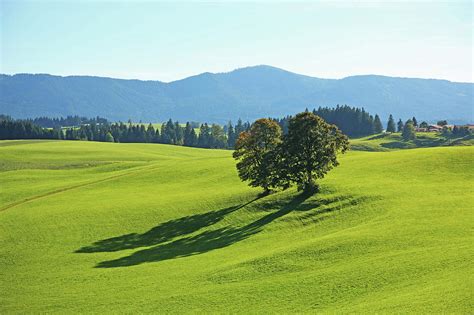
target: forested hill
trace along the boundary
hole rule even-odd
[[[379,114],[382,120],[386,120],[389,114],[406,119],[414,115],[424,120],[446,119],[452,122],[468,122],[473,120],[473,95],[474,83],[457,83],[441,80],[400,78],[370,75],[348,77],[343,79],[322,79],[300,75],[269,66],[255,66],[220,74],[207,73],[168,83],[153,81],[127,80],[84,76],[72,76],[64,77],[41,74],[0,75],[0,113],[11,115],[17,118],[40,116],[58,116],[77,115],[93,117],[98,115],[113,120],[128,120],[161,121],[172,117],[181,121],[189,120],[223,122],[236,117],[251,121],[260,117],[279,117],[319,106],[334,106],[338,104],[348,104],[352,106],[364,107],[367,111]]]

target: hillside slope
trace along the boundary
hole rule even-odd
[[[228,73],[205,73],[169,83],[154,81],[124,80],[107,78],[78,76],[63,77],[39,74],[0,75],[0,113],[7,114],[20,118],[40,116],[81,115],[93,117],[97,115],[114,120],[131,120],[161,121],[171,117],[183,121],[189,120],[223,122],[240,117],[249,120],[270,116],[284,116],[298,112],[307,108],[345,104],[366,108],[370,113],[378,113],[384,119],[388,119],[389,114],[406,119],[415,116],[424,120],[447,119],[451,121],[473,121],[473,83],[458,83],[441,80],[434,80],[390,77],[371,75],[355,76],[337,80],[323,79],[301,75],[268,66],[256,66],[236,70]]]
[[[379,152],[350,152],[341,158],[341,165],[322,181],[323,192],[306,200],[292,190],[257,199],[258,190],[249,188],[238,180],[231,152],[149,144],[117,144],[64,141],[1,141],[0,146],[0,288],[0,313],[19,312],[175,312],[331,312],[472,313],[472,261],[473,147],[447,147]]]
[[[350,144],[351,150],[360,151],[386,151],[402,149],[408,149],[421,148],[445,146],[474,146],[474,135],[470,134],[463,136],[443,136],[442,134],[438,133],[416,132],[416,140],[406,141],[403,140],[401,133],[385,133],[359,138],[350,139]]]

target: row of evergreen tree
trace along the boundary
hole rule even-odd
[[[147,126],[143,124],[123,123],[91,123],[69,128],[43,128],[32,123],[33,120],[14,120],[7,116],[2,116],[0,119],[0,139],[55,139],[112,142],[139,143],[158,143],[189,146],[193,147],[226,149],[224,148],[234,148],[237,135],[250,128],[250,122],[243,122],[240,118],[235,126],[230,122],[224,126],[205,123],[200,125],[198,133],[195,129],[195,123],[187,122],[184,127],[177,121],[169,120],[161,125],[161,128],[155,128],[151,123]]]
[[[345,134],[350,137],[361,137],[379,133],[383,131],[383,126],[378,115],[373,116],[367,112],[362,108],[351,107],[347,105],[342,106],[338,105],[334,108],[324,107],[320,107],[317,109],[313,109],[312,113],[322,118],[327,122],[335,125]],[[292,116],[288,116],[277,120],[285,135],[288,131],[288,123]],[[309,112],[307,108],[305,112]]]
[[[400,118],[398,121],[396,125],[394,120],[393,115],[390,114],[389,117],[387,124],[386,132],[392,133],[395,132],[403,132],[404,128],[407,123],[411,123],[414,127],[418,127],[418,123],[416,118],[414,116],[413,118],[408,120],[404,123]],[[421,122],[420,127],[428,128],[428,124],[425,122]]]
[[[107,119],[99,117],[91,118],[83,117],[75,115],[76,116],[71,116],[55,118],[45,117],[39,117],[32,119],[26,119],[36,125],[45,128],[51,128],[72,127],[76,127],[87,124],[106,124],[108,123]]]
[[[151,124],[147,125],[141,123],[135,124],[130,121],[126,123],[109,123],[106,119],[98,117],[94,118],[88,118],[76,116],[68,116],[64,118],[54,118],[42,117],[24,120],[14,120],[10,116],[0,115],[0,139],[55,139],[116,142],[161,143],[206,148],[233,149],[238,136],[241,132],[249,130],[250,124],[239,119],[235,126],[230,122],[223,126],[216,124],[189,122],[184,126],[171,119],[161,125],[161,128],[157,129]],[[372,116],[362,108],[338,105],[334,108],[324,107],[313,109],[312,113],[322,118],[330,124],[335,124],[342,132],[350,137],[366,136],[383,132],[383,127],[378,115]],[[406,124],[410,123],[413,127],[429,127],[425,121],[418,125],[415,116],[404,124],[400,118],[396,124],[393,115],[389,115],[386,132],[403,132]],[[281,127],[283,134],[288,133],[288,123],[292,116],[279,119],[274,119]],[[449,133],[458,136],[468,133],[470,131],[455,127],[454,130],[445,130],[445,134]],[[75,126],[66,128],[63,126]],[[52,126],[47,128],[42,126]]]
[[[315,115],[319,116],[329,123],[335,125],[345,134],[350,137],[358,137],[367,136],[380,133],[384,130],[379,115],[372,116],[362,108],[351,107],[346,105],[341,106],[337,105],[335,108],[321,107],[312,111]],[[405,138],[409,140],[415,137],[415,128],[428,128],[429,124],[425,121],[418,123],[416,116],[404,122],[400,118],[396,124],[394,117],[390,113],[385,131],[389,133],[399,132],[405,134]],[[455,126],[451,129],[443,128],[443,135],[448,136],[464,136],[470,134],[468,127]],[[281,119],[275,119],[279,124],[284,134],[288,133],[288,122],[292,117],[291,115]],[[438,121],[437,124],[442,126],[448,123],[445,121]]]
[[[206,148],[234,148],[237,137],[241,132],[250,129],[250,123],[239,120],[235,126],[230,122],[224,126],[205,123],[200,125],[195,122],[189,122],[184,126],[171,119],[161,125],[161,129],[155,129],[153,125],[134,124],[130,121],[126,123],[109,123],[106,119],[98,117],[94,118],[88,118],[77,116],[68,116],[64,118],[54,118],[42,117],[24,120],[14,120],[7,116],[1,116],[0,121],[5,122],[0,125],[0,139],[58,139],[115,142],[161,143]],[[342,132],[351,137],[365,136],[382,132],[383,128],[378,115],[372,116],[362,108],[338,105],[336,108],[322,107],[313,110],[314,114],[321,117],[330,124],[335,124]],[[284,134],[288,132],[288,122],[291,116],[280,119],[275,119],[281,127]]]
[[[11,139],[62,139],[63,134],[60,129],[51,129],[43,128],[34,124],[29,121],[25,121],[9,119],[4,119],[5,116],[0,117],[0,140]]]

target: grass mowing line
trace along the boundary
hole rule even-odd
[[[124,174],[119,174],[98,180],[71,186],[62,188],[46,193],[39,195],[37,195],[23,199],[23,200],[12,203],[0,208],[0,212],[4,211],[19,205],[36,200],[67,191],[99,183],[115,179],[129,175],[132,175],[145,169],[154,169],[158,167],[151,167],[154,165],[147,165],[138,169],[134,169]]]

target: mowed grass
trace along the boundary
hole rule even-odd
[[[350,151],[341,158],[341,165],[321,181],[322,192],[309,198],[302,197],[294,189],[257,199],[260,190],[250,188],[239,181],[230,151],[209,150],[152,144],[115,144],[73,141],[1,141],[0,146],[0,313],[63,312],[129,313],[134,312],[225,312],[256,313],[309,312],[472,313],[473,287],[473,183],[474,147],[445,147],[379,152]]]

